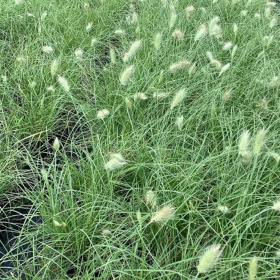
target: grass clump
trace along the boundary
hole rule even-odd
[[[77,1],[0,0],[0,155],[1,279],[187,279],[279,279],[279,215],[280,105],[278,95],[280,84],[280,30],[278,24],[278,4],[264,0],[198,0],[194,1],[158,0],[117,0]]]

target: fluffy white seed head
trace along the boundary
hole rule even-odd
[[[52,92],[56,91],[55,90],[54,86],[48,86],[47,89],[47,91]]]
[[[92,38],[91,43],[91,47],[92,47],[97,43],[97,39],[96,38]]]
[[[228,42],[224,44],[226,45],[223,46],[223,50],[227,51],[231,49],[233,47],[233,43],[232,42]]]
[[[250,139],[250,135],[249,131],[246,131],[242,132],[242,133],[240,137],[238,149],[239,155],[241,155],[241,156],[248,151]]]
[[[128,109],[132,109],[133,105],[131,101],[127,96],[125,99],[126,108],[127,106]]]
[[[261,14],[257,13],[255,13],[254,16],[256,19],[261,19]]]
[[[249,267],[249,279],[251,280],[255,280],[256,278],[257,272],[257,268],[258,262],[256,257],[254,257],[250,260]]]
[[[200,25],[200,26],[195,36],[194,40],[197,41],[198,41],[204,38],[207,34],[207,28],[205,24],[204,24]]]
[[[48,14],[45,10],[41,15],[40,19],[42,20],[40,21],[44,21],[46,18]]]
[[[188,18],[195,10],[195,7],[191,5],[191,6],[186,7],[185,11]]]
[[[272,2],[270,1],[266,3],[266,6],[269,7],[275,7],[277,3],[276,2]]]
[[[49,54],[53,52],[54,50],[52,46],[43,46],[42,49],[43,52],[47,54]]]
[[[158,210],[152,215],[151,220],[150,222],[153,223],[153,222],[158,223],[166,221],[172,219],[174,217],[175,207],[174,209],[171,205],[167,205],[162,207]]]
[[[24,3],[24,0],[14,0],[16,5],[19,5]]]
[[[75,55],[76,59],[81,60],[83,56],[83,50],[80,48],[79,48],[75,50]]]
[[[103,110],[99,110],[97,113],[97,118],[102,120],[108,116],[109,116],[110,112],[108,109],[101,109]]]
[[[232,50],[231,55],[232,59],[233,59],[237,51],[238,46],[236,45],[235,44]]]
[[[169,68],[170,72],[175,73],[173,72],[177,72],[177,71],[185,68],[189,66],[190,64],[190,62],[185,60],[181,60],[183,61],[174,62],[176,63],[171,64]]]
[[[134,73],[135,70],[134,65],[131,65],[127,67],[122,73],[120,77],[120,81],[121,85],[126,86],[129,81],[132,77]]]
[[[131,24],[135,24],[138,23],[139,18],[138,20],[138,15],[135,11],[134,13],[133,11],[131,19]]]
[[[217,68],[221,68],[222,65],[220,61],[214,58],[212,53],[208,51],[206,54],[207,58],[210,60],[210,64],[215,67]]]
[[[182,114],[180,117],[179,115],[176,119],[175,123],[179,130],[181,131],[183,127],[184,118]]]
[[[66,227],[67,226],[65,222],[61,222],[61,223],[54,219],[53,220],[53,225],[56,227]]]
[[[209,32],[210,36],[214,36],[218,39],[220,39],[222,36],[222,29],[220,25],[216,24],[210,29],[209,28]]]
[[[110,155],[110,160],[104,164],[105,169],[108,171],[112,171],[120,168],[126,165],[127,163],[121,154],[117,153],[114,153]]]
[[[249,10],[242,10],[240,14],[242,14],[240,15],[244,17],[247,16],[248,12],[248,11]]]
[[[85,10],[88,10],[90,7],[89,3],[86,2],[86,4],[85,2],[83,6]]]
[[[116,64],[116,56],[115,49],[114,48],[110,48],[110,59],[112,64]]]
[[[273,204],[272,209],[278,212],[280,212],[280,200],[277,201]]]
[[[93,26],[93,24],[92,23],[88,23],[86,27],[86,31],[89,32],[92,30]]]
[[[55,151],[56,152],[59,150],[60,146],[60,142],[58,138],[56,137],[53,143],[53,148]]]
[[[269,82],[270,87],[275,87],[279,86],[279,77],[278,76],[274,76],[270,82],[270,84]]]
[[[206,248],[204,252],[199,259],[199,262],[197,266],[198,273],[206,273],[212,269],[216,264],[221,254],[221,249],[220,251],[221,246],[219,244],[217,245],[212,245]]]
[[[48,178],[49,174],[47,170],[44,168],[41,169],[41,174],[44,181],[47,182],[48,182]]]
[[[274,16],[270,21],[269,26],[271,28],[275,28],[273,27],[277,26],[278,21],[278,17],[276,16]]]
[[[155,50],[159,50],[161,45],[162,39],[162,33],[157,33],[155,36],[154,40],[154,44]]]
[[[274,35],[268,35],[263,37],[263,41],[266,45],[268,47],[272,44],[274,37]]]
[[[176,28],[172,34],[172,38],[173,37],[178,40],[180,41],[183,40],[184,36],[183,32],[181,30],[177,29]]]
[[[142,222],[142,216],[140,211],[138,210],[136,213],[136,217],[139,224],[143,223]]]
[[[178,91],[175,95],[171,103],[171,109],[175,108],[177,106],[183,101],[186,96],[186,90],[184,89],[182,89]]]
[[[232,95],[232,89],[231,89],[229,90],[228,90],[223,94],[222,99],[225,101],[227,101],[231,99]]]
[[[271,15],[272,11],[272,10],[271,6],[267,6],[265,9],[264,16],[265,14],[265,17],[269,19]]]
[[[134,41],[131,45],[129,50],[124,55],[123,60],[124,62],[128,62],[139,50],[141,48],[142,42],[141,40],[138,40]]]
[[[62,76],[58,76],[58,78],[57,78],[60,85],[65,92],[69,92],[70,91],[70,87],[67,80],[63,77]]]
[[[230,211],[229,207],[224,205],[219,205],[218,208],[219,211],[224,214],[228,214]]]
[[[219,72],[219,77],[224,74],[224,73],[230,69],[231,64],[229,63],[225,65],[221,68],[220,74]]]
[[[123,36],[125,33],[125,31],[121,29],[117,29],[116,31],[115,29],[115,33],[114,31],[115,35],[119,36]]]
[[[8,77],[5,75],[1,75],[1,77],[3,84],[7,84],[8,81]]]
[[[154,92],[153,94],[153,98],[158,99],[156,100],[161,100],[167,98],[169,94],[166,92]]]
[[[111,231],[107,229],[106,229],[102,230],[102,231],[101,235],[105,237],[109,237],[111,235]]]
[[[147,100],[148,98],[146,94],[142,92],[137,92],[139,93],[134,94],[133,99],[134,97],[134,101],[141,100]]]
[[[263,147],[265,135],[266,133],[265,129],[260,129],[262,130],[259,130],[256,136],[254,147],[254,155],[258,156],[261,152],[262,147]]]
[[[210,61],[211,62],[214,58],[213,54],[211,53],[213,52],[207,51],[206,54],[207,57]]]
[[[36,88],[34,87],[38,84],[34,81],[31,81],[29,84],[30,89],[31,88]]]
[[[147,192],[145,196],[145,201],[147,205],[152,207],[152,208],[156,206],[156,197],[155,193],[151,190],[147,191]]]
[[[51,75],[54,76],[57,72],[59,64],[57,59],[54,59],[51,64],[51,68],[50,66],[51,71]]]
[[[209,30],[212,30],[215,25],[219,23],[220,19],[219,16],[216,16],[212,18],[209,23]]]
[[[170,29],[173,28],[177,19],[177,15],[176,12],[172,12],[170,16],[169,25]]]
[[[196,67],[197,69],[196,64],[196,62],[192,63],[190,67],[188,73],[189,71],[189,75],[192,75],[196,73]]]

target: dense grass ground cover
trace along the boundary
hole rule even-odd
[[[77,0],[50,1],[30,0],[0,0],[0,148],[1,240],[2,246],[1,279],[175,279],[279,279],[280,259],[279,218],[280,206],[279,168],[280,154],[280,101],[279,97],[280,75],[280,32],[277,22],[277,5],[263,0],[181,0],[148,0],[136,1],[114,0],[95,1]],[[8,232],[10,244],[3,241]]]

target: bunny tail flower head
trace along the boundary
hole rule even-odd
[[[42,49],[43,52],[47,54],[49,54],[53,52],[54,50],[52,46],[43,46]]]
[[[175,122],[176,125],[180,131],[181,131],[183,127],[184,118],[182,115],[178,117],[177,118]]]
[[[57,78],[60,85],[63,89],[65,92],[70,92],[70,87],[67,81],[64,77],[60,76],[57,77],[59,78]]]
[[[64,222],[61,222],[61,223],[54,219],[53,220],[53,225],[56,227],[65,227],[68,225]]]
[[[239,154],[243,159],[244,162],[248,162],[249,161],[251,156],[248,147],[249,149],[249,145],[250,137],[249,131],[245,131],[241,134],[239,142],[239,147],[238,145],[239,151],[238,149]]]
[[[257,271],[257,264],[258,266],[257,262],[258,262],[256,257],[254,257],[250,260],[249,267],[249,278],[250,280],[254,280],[256,279]]]
[[[220,205],[219,204],[218,209],[221,213],[226,214],[230,213],[230,210],[228,206]]]
[[[123,36],[125,33],[125,31],[121,29],[116,29],[118,30],[115,30],[114,34],[118,36]]]
[[[174,217],[175,207],[174,209],[171,205],[167,205],[162,207],[157,211],[155,212],[151,218],[150,223],[158,223],[170,220],[171,219]]]
[[[112,171],[120,168],[126,165],[127,163],[121,154],[117,153],[114,153],[110,155],[110,160],[104,164],[105,169],[108,171]]]
[[[130,65],[132,66],[128,66],[122,73],[120,77],[120,81],[121,85],[126,86],[129,81],[133,75],[135,70],[135,69],[134,65]]]
[[[58,138],[56,137],[53,143],[53,148],[55,151],[56,152],[59,150],[60,146],[60,142]]]
[[[193,6],[190,6],[186,7],[185,11],[188,18],[195,10],[195,7]]]
[[[169,22],[169,25],[170,29],[173,28],[177,19],[177,15],[175,11],[174,10],[171,14]]]
[[[51,75],[54,76],[57,72],[59,64],[57,59],[56,59],[52,61],[50,69],[51,71]]]
[[[176,63],[171,64],[169,68],[170,72],[172,72],[173,73],[185,68],[189,66],[190,66],[190,62],[185,60],[181,60],[183,61],[174,62]]]
[[[134,41],[131,45],[129,50],[124,55],[123,60],[124,62],[128,62],[139,50],[141,48],[142,42],[141,40],[138,40]]]
[[[156,197],[155,193],[151,190],[147,191],[147,192],[145,196],[145,201],[147,205],[152,207],[153,209],[156,205]]]
[[[216,264],[221,254],[221,249],[220,251],[221,246],[219,244],[217,245],[212,245],[206,248],[204,252],[199,259],[199,264],[198,262],[197,269],[199,274],[205,273],[212,269]]]
[[[92,30],[93,26],[93,24],[92,23],[88,23],[86,27],[86,31],[89,32]]]
[[[79,49],[76,49],[74,53],[75,53],[75,56],[77,60],[81,60],[83,56],[83,50],[81,48],[77,48]]]
[[[205,24],[202,24],[199,28],[195,36],[195,39],[193,40],[197,41],[201,40],[203,38],[207,35],[207,28]]]
[[[280,200],[277,201],[273,204],[272,209],[278,212],[280,212]]]
[[[108,109],[101,109],[103,110],[99,110],[97,113],[97,118],[102,120],[110,114],[110,113]]]
[[[174,108],[183,101],[186,95],[186,93],[185,89],[182,89],[178,91],[175,95],[171,103],[171,107],[169,108],[173,109]]]
[[[142,216],[140,211],[138,210],[136,213],[136,217],[139,224],[143,223],[142,222]]]
[[[155,50],[157,50],[157,52],[160,48],[162,40],[162,35],[161,33],[157,33],[155,36],[153,44],[154,44]]]
[[[14,0],[16,5],[19,5],[24,3],[24,0]]]
[[[110,56],[111,64],[116,64],[116,53],[114,48],[110,48]]]
[[[265,135],[266,131],[264,129],[260,129],[262,130],[259,130],[256,136],[254,148],[254,155],[258,156],[259,155],[260,155],[262,147],[263,147]]]
[[[224,44],[226,45],[223,46],[223,50],[227,51],[231,49],[233,46],[232,42],[228,42]]]
[[[220,74],[219,72],[219,77],[224,74],[224,73],[230,69],[231,64],[229,63],[225,65],[221,68]]]
[[[183,40],[184,36],[183,32],[181,30],[177,29],[176,28],[172,34],[172,37],[180,41]]]
[[[188,75],[194,75],[196,72],[197,67],[196,66],[196,62],[192,63],[192,64],[189,69],[188,73],[190,74]]]

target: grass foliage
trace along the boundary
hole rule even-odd
[[[280,157],[280,104],[279,97],[280,75],[280,29],[277,25],[278,9],[275,3],[262,0],[91,0],[49,0],[0,0],[0,153],[1,235],[10,230],[14,236],[1,259],[2,279],[61,279],[101,279],[105,280],[156,279],[279,279],[280,213],[279,161]],[[20,228],[13,219],[21,215]]]

